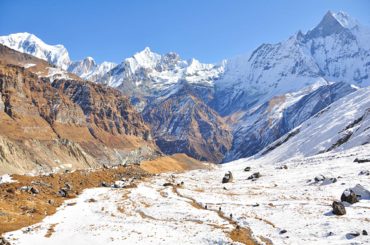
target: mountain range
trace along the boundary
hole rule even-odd
[[[117,64],[110,62],[97,63],[90,56],[80,61],[71,61],[65,47],[61,45],[48,45],[31,33],[19,33],[0,37],[0,43],[14,50],[40,58],[36,60],[24,56],[21,63],[13,58],[13,65],[24,67],[27,71],[49,79],[50,89],[58,91],[75,106],[80,108],[81,119],[92,137],[108,148],[111,141],[103,135],[134,135],[149,143],[155,153],[158,147],[164,154],[185,153],[197,159],[219,163],[246,157],[275,154],[279,160],[299,154],[311,155],[362,144],[368,143],[366,125],[367,88],[370,84],[370,30],[343,12],[328,11],[318,25],[306,32],[299,31],[286,40],[273,44],[262,44],[251,53],[224,60],[216,64],[205,64],[195,59],[185,60],[173,52],[161,55],[146,48]],[[326,129],[312,126],[318,123],[329,126],[331,119],[339,122],[327,135]],[[345,111],[352,112],[351,117],[342,120],[341,116]],[[314,132],[323,134],[311,142],[309,138]],[[21,56],[12,54],[12,50],[5,50],[8,56]],[[46,119],[50,125],[56,119]],[[2,91],[3,102],[7,98]],[[116,143],[125,140],[118,137]],[[362,103],[363,107],[359,107],[355,102]],[[7,57],[3,63],[10,63]],[[357,122],[351,127],[351,120]],[[134,125],[127,129],[126,124]]]

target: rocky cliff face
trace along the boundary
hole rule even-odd
[[[193,87],[185,83],[177,86],[176,93],[175,91],[158,98],[145,108],[143,115],[146,122],[151,126],[155,141],[162,151],[168,154],[179,153],[177,152],[185,153],[197,159],[211,161],[217,163],[221,162],[226,152],[230,149],[232,136],[229,128],[221,117],[215,111],[205,104],[203,100],[197,96],[197,91],[193,91]]]
[[[55,81],[54,88],[48,79],[39,77],[23,68],[12,65],[0,65],[0,72],[0,159],[0,172],[12,172],[23,173],[31,171],[67,168],[78,168],[95,167],[105,164],[115,164],[140,161],[156,154],[156,146],[149,140],[150,135],[148,127],[144,123],[140,115],[136,113],[125,97],[121,96],[119,92],[111,91],[99,85],[72,80],[66,81]],[[86,102],[86,104],[73,101],[73,92],[83,87],[91,93],[79,94],[79,102]]]
[[[132,107],[128,98],[124,96],[118,91],[114,89],[89,82],[69,80],[58,80],[53,82],[52,86],[60,91],[67,96],[82,109],[87,125],[92,136],[107,145],[127,147],[135,147],[145,141],[150,140],[150,130],[145,124],[140,114]],[[134,140],[129,140],[130,137]]]

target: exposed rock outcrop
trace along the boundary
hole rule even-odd
[[[182,83],[176,92],[159,98],[154,101],[144,110],[143,115],[144,119],[151,127],[154,138],[157,144],[164,153],[171,154],[179,152],[188,154],[188,155],[200,160],[205,160],[217,163],[221,162],[225,153],[231,148],[231,134],[230,130],[222,118],[212,109],[203,102],[192,88],[192,87]]]

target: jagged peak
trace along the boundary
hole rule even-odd
[[[327,36],[344,31],[348,29],[350,29],[356,26],[357,22],[354,20],[347,14],[341,11],[340,12],[336,12],[328,11],[324,16],[318,25],[310,31],[308,31],[306,36],[310,38],[323,37]]]
[[[145,47],[144,49],[138,52],[133,55],[134,57],[139,56],[149,56],[157,53],[152,52],[150,48],[149,47]]]
[[[148,47],[145,47],[142,51],[135,53],[132,57],[127,59],[128,62],[135,67],[139,66],[148,67],[154,67],[156,63],[160,60],[161,56],[161,55],[158,54],[151,51],[152,50]]]
[[[344,28],[348,28],[350,29],[358,25],[358,22],[346,13],[342,11],[337,12],[333,12],[329,11],[332,15]]]

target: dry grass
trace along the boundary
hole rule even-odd
[[[250,229],[246,228],[236,228],[232,230],[230,234],[230,238],[235,242],[239,242],[240,243],[249,245],[253,245],[257,244],[255,240],[252,237]]]
[[[144,161],[140,164],[140,167],[144,170],[150,173],[156,174],[166,172],[182,172],[187,170],[198,169],[203,169],[208,167],[206,164],[190,157],[189,157],[185,154],[173,154],[175,155],[161,157],[154,160]]]
[[[0,215],[0,234],[7,232],[16,230],[39,222],[48,215],[54,214],[59,206],[66,200],[70,198],[74,198],[84,190],[88,188],[99,187],[102,182],[111,183],[123,177],[131,177],[135,176],[139,179],[150,175],[141,169],[135,166],[125,167],[121,166],[113,169],[100,169],[93,171],[76,171],[71,173],[57,174],[46,176],[38,176],[34,177],[19,175],[13,175],[13,179],[18,181],[14,183],[8,183],[0,185],[0,208],[2,215]],[[57,195],[59,189],[65,187],[66,182],[73,187],[69,193],[67,198],[61,197]],[[23,186],[32,186],[38,190],[39,194],[32,194],[19,190]]]
[[[45,233],[45,237],[49,238],[49,236],[50,238],[55,231],[55,228],[57,224],[51,224],[48,229],[46,235]]]

